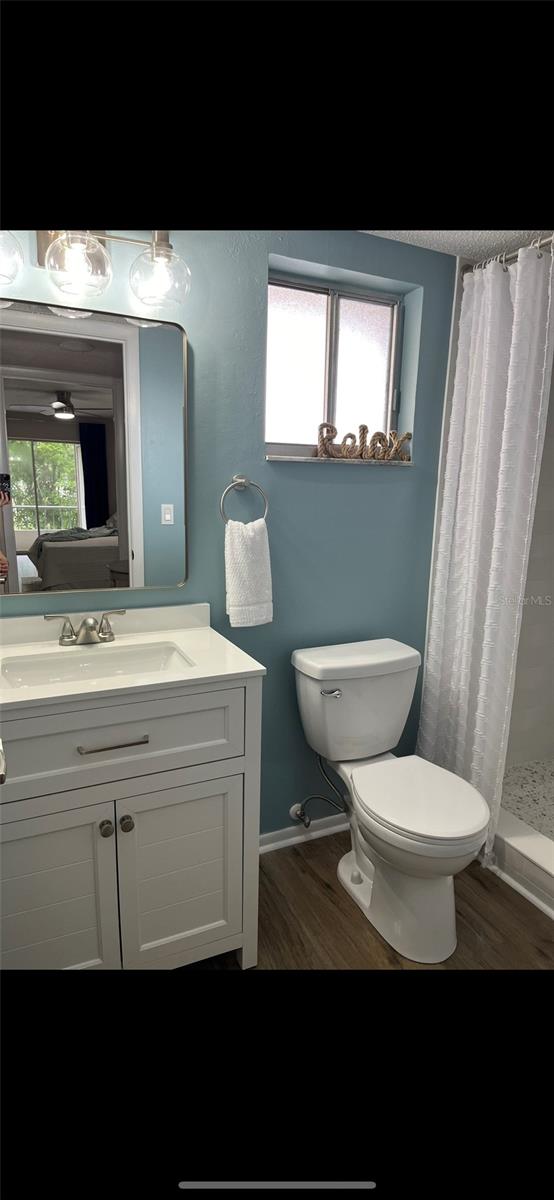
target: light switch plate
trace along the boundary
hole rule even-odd
[[[162,525],[170,525],[174,524],[174,504],[161,504],[161,521]]]

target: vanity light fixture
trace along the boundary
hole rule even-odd
[[[55,400],[51,402],[51,406],[54,411],[54,417],[61,420],[74,420],[76,417],[75,409],[71,400],[71,393],[68,391],[57,391]]]
[[[129,272],[130,287],[137,299],[146,306],[159,306],[183,301],[190,291],[191,272],[187,264],[174,250],[169,240],[169,232],[154,230],[150,241],[100,232],[98,236],[90,231],[37,231],[38,263],[45,266],[53,285],[65,294],[91,296],[101,295],[110,284],[112,277],[111,261],[103,243],[110,241],[139,245],[146,248],[133,263]]]
[[[12,233],[8,231],[0,231],[0,284],[10,284],[14,282],[24,261],[22,249],[18,241]]]

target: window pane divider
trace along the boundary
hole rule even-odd
[[[31,444],[31,454],[33,474],[33,487],[35,506],[35,513],[37,529],[37,536],[41,535],[39,520],[38,492],[37,491],[36,468],[34,446],[34,442],[31,438],[30,446]]]
[[[403,315],[404,311],[402,302],[400,299],[392,311],[392,321],[391,336],[389,352],[388,379],[389,383],[388,410],[388,418],[389,430],[398,428],[400,389],[400,371],[403,325]]]

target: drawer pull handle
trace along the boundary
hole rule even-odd
[[[142,745],[149,743],[149,735],[145,734],[139,739],[124,743],[87,748],[82,746],[77,746],[77,750],[80,755],[94,754],[119,749]]]
[[[0,738],[0,784],[4,784],[6,780],[7,772],[6,758],[3,746],[2,740]]]
[[[135,823],[132,816],[130,814],[126,814],[120,818],[120,826],[123,832],[127,833],[132,831],[135,827]]]
[[[114,833],[114,827],[113,822],[107,819],[100,822],[99,827],[99,831],[102,837],[106,838],[111,837]]]

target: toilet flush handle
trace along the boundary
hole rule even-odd
[[[333,698],[338,699],[342,698],[342,692],[340,689],[326,690],[321,690],[321,695],[325,697]]]

